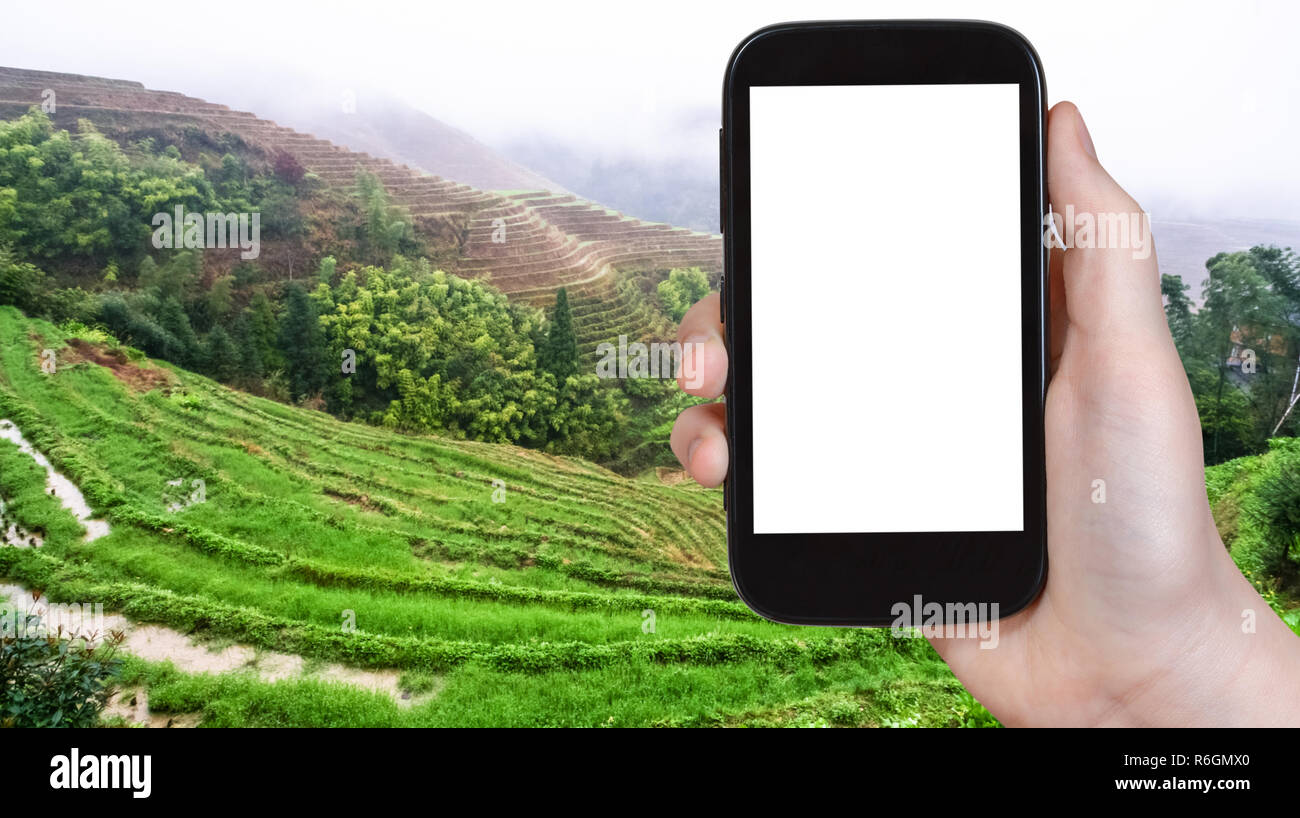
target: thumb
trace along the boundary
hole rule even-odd
[[[1128,336],[1135,332],[1165,332],[1166,323],[1150,221],[1139,205],[1115,181],[1099,163],[1090,134],[1077,108],[1071,102],[1060,102],[1049,111],[1047,156],[1049,193],[1057,227],[1068,248],[1064,253],[1063,275],[1069,324],[1092,337]]]

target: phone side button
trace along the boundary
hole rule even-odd
[[[719,283],[720,301],[719,299],[720,309],[720,322],[726,324],[726,277],[724,272],[720,277]]]
[[[719,184],[720,204],[719,223],[720,233],[725,233],[727,228],[726,219],[727,183],[727,173],[724,129],[719,128]]]

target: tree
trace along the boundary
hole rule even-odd
[[[217,325],[208,335],[205,353],[205,358],[207,373],[216,379],[225,382],[233,380],[239,373],[241,364],[239,352],[236,348],[230,336],[223,327]]]
[[[1192,303],[1185,293],[1191,288],[1178,275],[1161,274],[1161,290],[1166,300],[1165,312],[1170,329],[1179,350],[1187,348],[1190,342],[1193,329]]]
[[[217,176],[219,182],[222,186],[237,189],[246,184],[248,180],[248,169],[245,163],[238,157],[230,153],[225,153],[221,161],[221,169]]]
[[[145,256],[140,263],[137,275],[137,286],[143,290],[153,290],[159,298],[175,298],[183,301],[193,292],[202,274],[202,258],[198,251],[182,250],[175,252],[160,265],[151,257]]]
[[[385,418],[386,425],[410,431],[427,432],[441,429],[442,400],[440,379],[436,374],[426,379],[416,378],[409,370],[403,369],[398,373],[397,386],[400,397],[392,402]]]
[[[234,302],[233,290],[234,286],[234,275],[224,275],[215,279],[207,295],[207,305],[208,313],[214,321],[221,321],[227,318],[233,308]]]
[[[46,274],[34,265],[16,260],[11,248],[0,244],[0,304],[13,305],[24,311],[34,312],[41,295]]]
[[[327,256],[322,259],[318,268],[317,277],[318,282],[323,283],[328,285],[332,285],[337,267],[337,260],[332,256]]]
[[[280,334],[279,324],[270,300],[264,292],[259,291],[254,294],[246,311],[248,317],[250,350],[249,354],[257,356],[259,361],[258,370],[266,376],[285,367],[285,363],[278,349]]]
[[[545,343],[539,362],[544,370],[554,375],[558,383],[562,384],[571,375],[577,374],[579,366],[578,348],[566,289],[562,286],[557,292],[555,305],[547,333]]]
[[[280,327],[279,343],[280,351],[287,364],[287,371],[292,396],[297,400],[316,394],[324,384],[324,366],[322,362],[323,342],[318,316],[314,304],[300,285],[293,283],[286,290],[286,313]]]
[[[233,327],[232,340],[239,355],[239,374],[247,378],[261,378],[263,374],[263,357],[253,333],[249,310],[245,309],[236,318]]]
[[[708,275],[696,266],[688,269],[674,269],[670,271],[669,277],[659,284],[657,289],[660,300],[666,312],[676,321],[680,321],[691,306],[709,293]]]
[[[1181,319],[1172,301],[1166,308],[1201,416],[1206,462],[1212,464],[1246,453],[1262,450],[1286,407],[1291,388],[1300,312],[1287,296],[1296,276],[1287,266],[1287,255],[1272,248],[1257,248],[1249,252],[1219,253],[1206,262],[1208,274],[1202,289],[1204,305],[1192,318],[1190,332],[1180,332],[1174,324]],[[1233,363],[1234,351],[1243,364],[1239,368]]]
[[[136,286],[142,290],[153,288],[160,290],[162,285],[161,274],[159,266],[151,256],[146,255],[141,261],[137,269]]]
[[[364,221],[361,229],[360,240],[363,256],[376,263],[387,264],[393,261],[396,254],[404,253],[417,249],[411,218],[404,208],[391,204],[386,190],[381,180],[375,174],[359,169],[356,178],[356,194],[359,200]]]
[[[198,350],[198,341],[186,313],[178,300],[172,296],[162,300],[157,317],[158,325],[173,339],[167,344],[162,356],[173,362],[182,366],[188,366],[195,362]]]
[[[35,107],[28,114],[8,122],[0,122],[0,241],[10,242],[28,258],[92,257],[103,261],[107,256],[132,257],[149,241],[155,214],[170,214],[177,204],[194,213],[216,210],[214,189],[200,168],[168,156],[128,156],[116,143],[99,133],[89,121],[79,121],[77,134],[55,128],[48,115]]]

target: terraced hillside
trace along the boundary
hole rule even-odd
[[[147,692],[152,716],[214,724],[647,725],[965,723],[979,711],[923,640],[891,638],[887,632],[791,628],[760,621],[736,600],[728,582],[720,496],[717,491],[622,478],[588,463],[506,446],[403,435],[252,397],[90,337],[79,339],[0,307],[0,412],[84,494],[95,517],[112,529],[91,540],[47,492],[40,471],[15,468],[18,449],[0,439],[0,487],[9,521],[43,537],[39,547],[0,546],[0,580],[40,590],[56,601],[102,602],[132,623],[247,651],[249,667],[207,674],[147,652],[130,663],[127,682]],[[360,685],[319,668],[398,674],[401,695]],[[259,671],[259,656],[297,659],[292,674]],[[56,352],[56,372],[41,372],[42,349]]]
[[[486,278],[510,297],[549,307],[559,286],[567,286],[572,300],[585,305],[601,321],[576,327],[585,350],[625,332],[631,339],[654,340],[665,336],[663,323],[648,319],[645,306],[628,288],[619,289],[616,273],[655,273],[675,267],[698,266],[717,276],[722,266],[721,237],[636,220],[571,195],[553,195],[544,191],[494,193],[417,171],[408,166],[350,150],[239,110],[173,92],[150,90],[137,82],[0,67],[0,116],[16,117],[54,92],[54,119],[63,127],[74,127],[76,119],[87,118],[109,134],[140,133],[163,124],[197,128],[216,135],[230,133],[269,156],[287,152],[328,185],[350,190],[360,168],[373,173],[383,182],[393,200],[410,211],[419,230],[439,242],[454,241],[456,261],[448,272]]]

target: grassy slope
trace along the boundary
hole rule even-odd
[[[1207,491],[1219,532],[1237,564],[1269,603],[1300,634],[1300,585],[1295,582],[1296,568],[1282,559],[1276,543],[1270,542],[1257,517],[1255,505],[1255,492],[1261,481],[1277,473],[1280,457],[1300,451],[1300,438],[1277,438],[1270,441],[1272,448],[1267,454],[1239,458],[1206,469]]]
[[[158,622],[198,634],[362,666],[399,668],[414,678],[435,679],[439,693],[429,702],[404,711],[380,695],[316,681],[261,682],[247,675],[185,676],[165,665],[132,662],[132,679],[149,684],[154,710],[202,711],[205,724],[452,725],[855,724],[979,722],[979,710],[925,643],[872,631],[795,629],[764,622],[743,608],[729,589],[719,492],[624,479],[591,464],[507,446],[400,435],[234,392],[196,375],[140,360],[173,373],[173,388],[138,392],[95,363],[62,364],[53,376],[39,372],[39,350],[51,346],[67,359],[59,329],[0,307],[0,417],[10,417],[113,525],[113,534],[86,545],[56,524],[39,552],[0,549],[0,573],[67,599],[102,601],[136,620]],[[168,513],[165,484],[177,478],[206,483],[206,502]],[[342,631],[343,611],[355,611],[358,633]],[[505,502],[493,502],[493,480],[505,481]],[[655,633],[642,632],[645,610],[654,610]],[[30,469],[12,480],[40,480]]]

